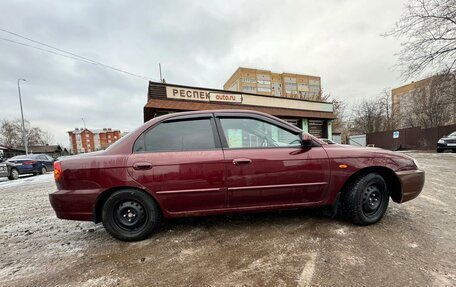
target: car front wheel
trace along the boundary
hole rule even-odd
[[[16,168],[12,168],[11,171],[11,173],[9,177],[7,177],[11,180],[15,180],[19,178],[19,172]]]
[[[437,148],[437,152],[440,153],[444,152],[444,149],[440,148]]]
[[[133,189],[127,189],[114,192],[103,205],[102,214],[102,221],[105,228],[113,237],[123,241],[136,241],[144,239],[148,237],[158,225],[160,221],[160,211],[158,206],[154,200],[147,194],[145,192]]]
[[[389,192],[385,181],[382,176],[376,173],[369,173],[369,174],[356,178],[347,188],[342,194],[341,202],[342,214],[356,225],[367,225],[375,223],[382,219],[387,209],[389,201]]]

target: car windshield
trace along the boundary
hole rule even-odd
[[[454,133],[452,133],[447,137],[456,137],[456,132],[452,132]]]

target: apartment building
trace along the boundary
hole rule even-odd
[[[96,129],[76,128],[72,131],[68,131],[71,149],[73,154],[77,154],[82,153],[91,152],[105,149],[120,138],[121,134],[120,130],[114,130],[110,128]]]
[[[417,126],[430,127],[439,117],[440,125],[456,123],[456,89],[455,78],[450,75],[436,75],[414,82],[412,82],[403,86],[392,89],[391,93],[392,97],[392,111],[395,118],[399,119],[399,127],[402,128]],[[435,116],[435,111],[439,114]]]
[[[226,82],[224,85],[224,90],[234,91],[279,97],[283,97],[306,100],[317,101],[321,101],[321,78],[317,76],[287,73],[277,73],[266,70],[239,67]]]

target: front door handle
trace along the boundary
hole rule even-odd
[[[133,168],[136,170],[148,170],[152,168],[154,166],[150,163],[146,162],[141,162],[133,164]]]
[[[233,160],[233,164],[237,166],[242,165],[246,165],[251,163],[252,161],[251,159],[245,158],[237,158]]]

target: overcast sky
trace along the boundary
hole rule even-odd
[[[405,1],[368,1],[360,0],[340,1],[88,1],[0,1],[0,27],[97,61],[158,80],[158,62],[162,64],[163,75],[168,83],[220,88],[238,66],[266,69],[278,72],[300,73],[321,76],[323,89],[337,98],[353,103],[365,97],[377,97],[383,88],[401,85],[399,73],[393,70],[400,44],[395,38],[385,38],[379,35],[389,31],[402,13]],[[146,103],[147,81],[102,68],[14,44],[0,39],[0,120],[20,118],[20,113],[17,92],[17,78],[24,78],[28,81],[21,84],[25,117],[34,125],[49,131],[57,142],[68,146],[68,130],[83,126],[81,118],[85,119],[88,128],[112,127],[124,131],[132,130],[143,122],[143,107]],[[27,43],[24,40],[0,31],[0,37]]]

